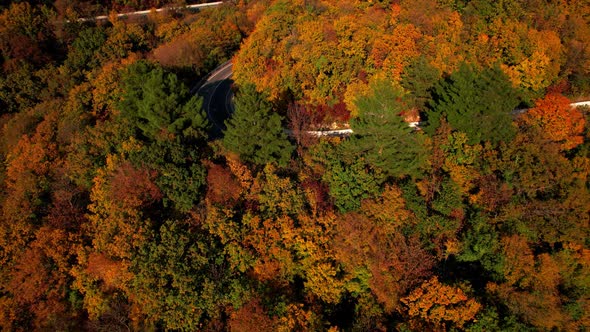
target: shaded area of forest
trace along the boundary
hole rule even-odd
[[[108,22],[65,23],[58,18],[75,17],[93,2],[46,1],[1,3],[0,24],[0,157],[0,326],[5,330],[120,331],[124,330],[339,331],[520,331],[583,330],[590,325],[590,189],[590,128],[587,109],[571,109],[570,100],[590,95],[590,7],[582,1],[385,1],[278,0],[274,1],[235,1],[196,13],[168,13]],[[235,110],[222,139],[214,140],[200,99],[188,90],[213,68],[233,57],[236,85]],[[316,138],[304,132],[334,123],[350,125],[354,132],[349,138]],[[422,120],[420,131],[407,126],[419,114]],[[133,2],[113,1],[109,6],[134,6]],[[517,107],[531,107],[526,113],[513,114]]]

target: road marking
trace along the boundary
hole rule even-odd
[[[232,76],[233,72],[232,74],[231,70],[227,76],[221,78],[215,85],[212,90],[212,91],[208,97],[208,99],[206,105],[206,110],[209,117],[214,126],[221,130],[223,130],[222,126],[219,125],[215,119],[211,114],[211,107],[210,107],[212,99],[220,85],[222,84],[225,79],[227,79]],[[221,73],[230,66],[233,64],[230,61],[229,63],[220,68],[217,72],[210,76],[210,77],[207,81],[207,82],[211,81],[214,77]]]
[[[218,69],[208,78],[206,82],[208,82],[212,80],[213,78],[221,73],[229,67],[233,65],[232,64],[231,62],[226,63],[228,64],[222,65],[224,66]],[[231,71],[229,76],[233,75],[232,74]],[[229,77],[227,77],[222,78],[225,79]]]
[[[226,104],[225,110],[228,117],[231,117],[234,111],[231,101],[232,92],[231,87],[231,85],[227,92],[225,98],[225,106]]]
[[[160,8],[153,10],[156,12],[161,12],[169,10],[195,9],[209,7],[217,6],[223,4],[223,1],[219,1],[217,2],[198,4],[188,5],[181,7],[166,7]],[[125,17],[142,15],[146,15],[152,12],[153,8],[149,10],[146,10],[131,12],[116,14],[116,17]],[[79,18],[77,22],[84,22],[96,20],[104,20],[108,19],[111,15],[102,15],[98,16],[89,18]]]

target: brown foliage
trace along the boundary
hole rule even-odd
[[[434,263],[432,256],[421,247],[419,241],[412,239],[407,239],[393,228],[384,225],[378,226],[372,221],[361,215],[349,213],[337,225],[336,229],[337,233],[334,242],[337,259],[343,263],[346,271],[353,274],[355,270],[364,268],[371,272],[369,283],[372,291],[388,313],[399,307],[399,299],[410,289],[430,275],[430,270]]]
[[[513,236],[502,239],[502,243],[504,248],[504,254],[507,260],[504,270],[504,275],[509,285],[519,285],[526,287],[530,284],[534,269],[534,256],[525,238],[513,234]]]
[[[324,214],[332,211],[333,207],[329,193],[329,189],[326,185],[319,181],[308,178],[301,183],[301,185],[306,196],[307,201],[311,208],[314,214]]]
[[[239,183],[230,170],[220,165],[212,163],[207,163],[207,184],[208,184],[206,197],[213,203],[225,205],[230,205],[236,202],[240,196],[241,192],[240,184]]]
[[[106,255],[98,253],[90,253],[88,257],[88,264],[85,271],[90,276],[96,279],[104,282],[106,289],[115,289],[130,279],[130,275],[127,271],[128,266],[125,263],[108,258]]]
[[[162,194],[158,187],[153,182],[157,175],[156,171],[144,169],[139,169],[135,167],[129,162],[125,162],[113,173],[111,181],[111,189],[112,199],[119,204],[129,208],[135,208],[144,207],[162,199]]]
[[[86,193],[80,188],[73,185],[63,177],[52,185],[51,200],[51,206],[49,207],[46,219],[48,225],[54,228],[74,231],[79,229],[82,224],[86,219],[85,213],[86,213],[85,205],[87,201]]]
[[[484,207],[486,210],[491,212],[500,210],[499,208],[507,204],[510,200],[513,194],[513,190],[506,184],[500,181],[494,173],[480,177],[476,182],[476,187],[478,188],[478,192],[471,196],[471,201]]]
[[[238,310],[231,313],[229,323],[228,321],[229,331],[241,332],[242,331],[254,331],[267,332],[276,331],[277,327],[277,322],[269,317],[262,306],[259,299],[253,299],[246,303]]]
[[[205,51],[203,47],[193,40],[191,40],[191,34],[183,34],[169,42],[160,46],[154,50],[154,57],[161,65],[169,67],[192,67],[190,66],[200,67],[206,57]]]
[[[289,122],[289,126],[292,132],[292,135],[299,146],[304,147],[308,147],[318,142],[318,138],[306,132],[314,129],[318,123],[316,113],[309,111],[311,110],[303,105],[292,104],[288,109],[287,115]]]

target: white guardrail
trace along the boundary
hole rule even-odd
[[[218,1],[216,2],[207,3],[199,4],[187,5],[180,7],[167,7],[155,9],[146,10],[131,12],[116,14],[117,18],[142,15],[146,15],[152,12],[162,12],[170,10],[187,9],[196,9],[210,7],[214,7],[223,4],[223,1]],[[111,15],[102,15],[98,16],[89,18],[81,18],[77,20],[80,22],[93,21],[104,20],[108,19]]]
[[[336,130],[314,131],[307,131],[306,133],[313,136],[320,137],[343,137],[351,135],[354,131],[351,129],[343,129],[341,130]],[[590,107],[590,101],[584,101],[580,102],[570,103],[570,107],[579,107],[586,106]],[[529,110],[527,109],[517,109],[512,112],[513,115],[519,115]],[[408,125],[413,128],[419,130],[420,122],[409,122]],[[294,134],[290,131],[286,131],[290,135]]]

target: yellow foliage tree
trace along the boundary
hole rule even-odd
[[[401,300],[406,306],[410,317],[425,321],[439,327],[446,327],[447,324],[461,328],[464,324],[473,320],[481,308],[481,304],[467,296],[462,289],[446,285],[439,282],[437,277],[434,277],[413,291],[406,297]]]

